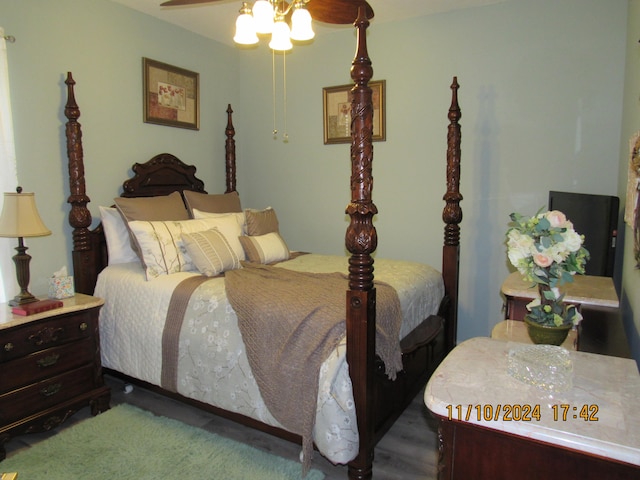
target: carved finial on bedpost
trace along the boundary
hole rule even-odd
[[[357,31],[357,46],[356,55],[352,63],[351,76],[355,84],[351,91],[351,134],[352,138],[351,155],[351,201],[345,211],[352,218],[346,234],[346,248],[352,255],[350,262],[350,289],[367,290],[373,288],[373,261],[371,255],[377,247],[377,235],[372,219],[378,210],[372,200],[373,178],[372,172],[373,150],[372,142],[373,130],[373,117],[372,92],[368,84],[373,74],[372,64],[367,52],[366,33],[369,22],[362,6],[355,24]]]
[[[443,272],[449,272],[444,277],[445,289],[450,299],[450,309],[446,335],[446,346],[449,351],[455,345],[457,333],[457,308],[459,265],[460,224],[462,220],[462,211],[460,207],[460,202],[463,198],[460,193],[461,133],[459,121],[461,117],[461,111],[459,107],[457,94],[459,87],[457,77],[453,77],[451,88],[452,92],[452,101],[448,114],[449,122],[447,140],[447,190],[443,198],[446,203],[443,212],[442,217],[445,224],[444,235],[443,260]]]
[[[77,120],[80,116],[80,111],[76,102],[74,92],[75,81],[73,80],[71,72],[68,72],[66,81],[68,98],[65,108],[65,115],[68,120],[66,127],[67,149],[69,162],[68,166],[70,195],[67,200],[71,205],[71,210],[69,216],[69,223],[74,229],[73,234],[74,250],[89,250],[88,237],[88,228],[91,224],[91,215],[86,206],[90,201],[86,193],[83,158],[82,137],[81,126]]]
[[[233,125],[232,116],[233,111],[229,103],[226,112],[227,112],[228,120],[227,126],[225,132],[227,138],[225,145],[226,175],[226,193],[228,193],[236,191],[236,157],[235,142],[234,138],[235,134],[235,130]]]
[[[68,120],[66,124],[66,131],[70,195],[66,201],[72,205],[69,215],[69,223],[73,228],[73,250],[72,254],[74,267],[74,280],[76,292],[91,294],[95,283],[95,278],[91,279],[90,269],[86,267],[91,248],[89,230],[92,220],[90,212],[86,206],[91,201],[86,194],[81,125],[77,120],[80,116],[80,111],[76,102],[74,92],[75,82],[70,71],[65,82],[67,86],[67,101],[64,112]]]
[[[350,217],[350,224],[347,229],[345,241],[347,250],[352,254],[349,260],[349,288],[346,301],[347,361],[352,382],[356,414],[360,441],[358,455],[348,464],[348,475],[351,480],[364,480],[372,478],[374,435],[374,367],[375,357],[376,291],[373,285],[373,259],[371,255],[377,247],[377,234],[372,221],[377,209],[372,200],[373,177],[372,172],[373,149],[372,144],[373,122],[372,92],[368,84],[373,72],[366,45],[366,30],[369,25],[363,5],[358,8],[358,17],[354,24],[357,29],[357,47],[351,70],[351,77],[355,84],[351,91],[351,135],[352,139],[351,154],[351,201],[345,211]]]

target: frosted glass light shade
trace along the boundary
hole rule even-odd
[[[257,0],[254,4],[252,10],[255,23],[255,31],[259,34],[267,34],[272,33],[274,26],[274,10],[272,4],[266,0]]]
[[[244,45],[252,45],[257,44],[259,40],[256,34],[255,23],[253,16],[248,13],[241,13],[236,20],[236,30],[234,40],[236,43]]]
[[[297,6],[293,13],[292,18],[291,39],[298,41],[304,41],[311,40],[315,35],[315,34],[312,28],[312,18],[307,9],[303,6]]]
[[[50,235],[51,231],[45,226],[39,214],[36,206],[34,193],[14,193],[6,192],[4,195],[4,201],[1,215],[0,216],[0,237],[8,237],[12,238],[27,237],[34,237]]]
[[[284,51],[292,49],[292,44],[290,38],[291,33],[289,27],[283,18],[274,23],[274,26],[271,40],[269,44],[269,47],[274,50],[280,51]]]

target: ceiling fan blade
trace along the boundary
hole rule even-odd
[[[164,7],[171,6],[182,6],[199,4],[206,3],[212,3],[220,0],[170,0],[162,3],[159,5]]]
[[[375,16],[372,8],[365,0],[310,0],[306,6],[313,19],[321,22],[333,24],[353,24],[357,18],[358,12],[358,7],[363,4],[366,6],[366,14],[368,19],[371,19]]]

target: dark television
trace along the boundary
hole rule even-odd
[[[586,274],[591,275],[612,277],[614,269],[619,203],[619,197],[612,196],[554,191],[549,191],[549,210],[561,210],[573,224],[577,232],[585,236],[584,246],[590,253],[590,259],[586,265]]]

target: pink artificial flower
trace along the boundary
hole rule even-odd
[[[564,228],[566,225],[567,219],[564,213],[556,210],[546,212],[546,218],[551,223],[551,227],[560,228]]]
[[[544,254],[540,253],[536,253],[533,257],[535,264],[543,268],[549,267],[553,262],[552,258]]]

